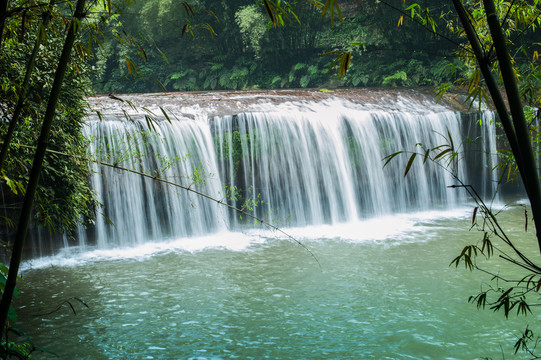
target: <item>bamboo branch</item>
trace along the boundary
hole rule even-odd
[[[189,186],[182,185],[159,177],[155,175],[151,175],[143,172],[123,167],[117,164],[113,164],[94,159],[78,156],[71,155],[63,152],[47,149],[47,152],[63,156],[74,157],[80,160],[90,162],[135,174],[166,184],[179,188],[202,197],[226,207],[238,213],[246,216],[266,226],[275,231],[279,232],[287,237],[287,238],[296,243],[306,250],[316,261],[321,270],[321,264],[313,252],[304,244],[277,226],[272,224],[271,223],[230,204],[194,189]],[[18,145],[22,147],[33,149],[36,147],[24,145]]]
[[[536,234],[540,252],[541,252],[541,191],[536,166],[536,162],[533,153],[530,140],[530,135],[524,113],[515,73],[506,44],[506,40],[499,22],[493,0],[483,0],[486,12],[487,20],[495,48],[501,73],[510,107],[513,124],[517,140],[518,146],[518,151],[512,150],[516,159],[521,159],[522,166],[519,167],[530,202],[536,229]]]

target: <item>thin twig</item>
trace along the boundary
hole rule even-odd
[[[241,209],[231,205],[221,200],[219,200],[211,196],[186,186],[161,178],[156,175],[151,175],[138,171],[120,166],[117,164],[111,164],[95,159],[91,159],[81,156],[76,156],[58,151],[47,149],[47,152],[64,156],[74,157],[81,160],[94,163],[105,166],[132,173],[185,190],[212,201],[253,219],[254,220],[259,222],[275,231],[279,232],[284,235],[290,240],[296,243],[306,250],[315,260],[321,271],[322,267],[321,264],[313,252],[304,244],[277,226],[270,223]],[[35,149],[35,147],[26,145],[18,145],[18,146],[31,149]]]

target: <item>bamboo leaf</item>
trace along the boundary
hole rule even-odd
[[[153,112],[149,109],[146,107],[141,107],[141,109],[147,112],[152,116],[156,116],[154,112]]]
[[[408,161],[404,174],[404,178],[407,175],[410,170],[413,163],[417,155],[417,153],[413,153]]]
[[[436,160],[442,157],[452,151],[450,150],[452,149],[448,149],[444,150],[437,155],[434,159],[435,160]]]
[[[219,19],[215,13],[211,10],[205,9],[202,10],[208,13],[215,18],[218,23],[220,23]]]
[[[344,53],[344,51],[335,50],[335,51],[326,52],[321,55],[338,54],[336,53],[340,54]]]
[[[160,88],[162,91],[162,92],[166,93],[167,91],[167,89],[165,87],[157,78],[153,78],[153,81],[157,83],[157,84]]]
[[[292,16],[293,14],[293,16],[299,25],[300,23],[301,25],[301,21],[300,20],[295,13],[296,12],[290,11],[289,12]]]
[[[276,28],[277,23],[276,20],[274,13],[270,5],[268,0],[263,0],[264,5],[268,15],[272,22],[274,27]]]
[[[126,62],[129,74],[132,75],[134,75],[131,73],[136,73],[137,71],[137,69],[134,63],[128,58],[126,58]]]
[[[319,9],[320,9],[325,5],[321,2],[316,0],[309,0],[308,2],[314,6]]]
[[[55,352],[45,349],[40,348],[38,347],[34,347],[33,351],[37,351],[50,354],[55,356],[58,357],[58,353],[57,355]]]
[[[322,20],[329,7],[331,0],[327,0],[324,5],[322,11],[321,18]]]
[[[430,151],[432,150],[428,149],[425,152],[425,154],[423,160],[423,164],[425,164],[429,157]]]
[[[343,22],[343,19],[341,11],[339,6],[338,1],[334,0],[333,0],[335,9],[336,9],[338,15],[341,22]]]
[[[450,142],[450,149],[453,150],[454,150],[454,145],[452,137],[450,133],[449,129],[447,129],[448,137],[448,138]]]
[[[149,129],[150,130],[156,131],[155,124],[154,126],[155,119],[154,119],[149,115],[145,114],[144,116],[147,124],[147,126]]]
[[[96,113],[101,123],[102,121],[103,123],[103,117],[102,113],[98,110],[95,110]]]
[[[166,111],[161,107],[160,108],[160,109],[168,122],[171,123],[171,120]]]
[[[169,66],[170,64],[170,63],[165,53],[158,48],[157,49],[159,53],[160,53],[162,57],[166,62]],[[183,32],[184,34],[184,30],[183,28]]]
[[[398,155],[403,153],[403,151],[399,151],[385,157],[383,160],[386,160],[383,166],[383,167],[387,166],[387,165],[392,159]]]
[[[74,307],[71,303],[72,302],[67,301],[67,303],[73,312],[76,317],[77,313]]]
[[[340,60],[340,56],[338,56],[331,64],[328,69],[327,73],[330,73],[334,67]]]
[[[346,52],[341,55],[340,56],[340,65],[338,75],[339,78],[343,77],[347,71],[349,67],[351,58],[351,54],[350,52]]]
[[[182,4],[188,17],[190,17],[194,16],[195,13],[192,8],[188,3],[184,1]]]

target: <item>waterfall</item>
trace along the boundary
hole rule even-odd
[[[247,103],[240,97],[230,97],[185,106],[180,99],[170,96],[158,103],[151,99],[134,98],[158,115],[162,107],[170,114],[149,126],[148,119],[134,110],[129,117],[124,116],[117,105],[98,100],[104,115],[88,117],[84,132],[90,143],[89,152],[99,160],[177,183],[252,213],[257,217],[282,227],[341,224],[390,214],[437,209],[450,209],[468,201],[464,190],[447,188],[457,183],[450,171],[455,172],[464,183],[479,186],[482,194],[492,194],[496,188],[496,175],[489,170],[495,166],[495,130],[489,110],[481,114],[466,115],[432,102],[405,97],[365,102],[333,96],[317,100],[291,98],[262,102],[260,97],[250,96]],[[131,246],[151,241],[200,236],[253,226],[253,220],[227,210],[224,206],[177,187],[146,177],[93,163],[91,184],[103,206],[94,228],[80,233],[80,245],[102,248]],[[408,175],[403,177],[410,154],[399,155],[383,167],[385,156],[398,151],[420,151],[449,143],[449,136],[461,154],[449,169],[431,161],[423,162],[423,156],[417,156]],[[218,100],[231,104],[229,110],[217,109]]]
[[[96,242],[99,247],[132,245],[143,243],[149,239],[161,239],[171,237],[186,237],[220,230],[227,226],[227,221],[221,208],[216,204],[200,197],[147,177],[93,163],[91,184],[103,206],[104,216],[98,216],[95,224]],[[206,124],[190,121],[159,122],[151,131],[144,125],[144,121],[111,118],[107,118],[102,121],[88,121],[85,130],[85,136],[92,139],[89,152],[102,161],[194,188],[203,193],[217,195],[222,187],[215,168],[216,163],[211,135]]]

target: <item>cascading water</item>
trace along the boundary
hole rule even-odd
[[[448,169],[430,161],[424,164],[421,156],[414,162],[408,177],[403,176],[409,156],[398,156],[383,169],[383,157],[401,150],[414,151],[446,144],[450,135],[457,149],[466,143],[464,133],[475,145],[475,153],[480,153],[485,167],[493,168],[495,148],[494,126],[484,120],[482,126],[457,112],[433,103],[405,97],[392,100],[373,99],[363,102],[335,96],[314,100],[286,97],[267,102],[253,95],[215,95],[203,106],[198,104],[185,106],[184,100],[171,96],[159,99],[130,98],[137,105],[138,101],[158,115],[164,107],[172,121],[161,119],[150,130],[144,117],[132,111],[130,120],[121,114],[119,106],[102,99],[95,102],[103,110],[103,119],[88,117],[85,134],[91,141],[90,153],[103,161],[175,182],[252,212],[258,217],[283,227],[346,223],[388,214],[424,210],[453,208],[466,199],[465,192],[447,187],[456,183]],[[94,163],[91,181],[106,216],[98,216],[95,228],[81,235],[81,245],[95,244],[100,248],[131,246],[151,241],[207,235],[252,224],[218,204],[176,187]],[[466,146],[454,170],[465,183],[480,185],[482,191],[490,195],[496,186],[490,171],[472,168]],[[215,109],[219,102],[228,102],[228,109]],[[492,116],[489,111],[481,117]]]
[[[221,208],[217,204],[139,174],[127,172],[94,163],[91,182],[103,206],[105,216],[97,216],[95,229],[97,247],[122,246],[140,244],[150,239],[161,239],[171,237],[185,237],[218,231],[227,227],[227,221]],[[89,121],[85,129],[85,135],[93,140],[89,151],[103,161],[142,173],[158,176],[173,182],[196,188],[206,194],[219,194],[221,186],[215,170],[215,158],[211,135],[206,124],[192,121],[161,122],[151,131],[144,129],[142,122],[107,118],[103,121]]]

